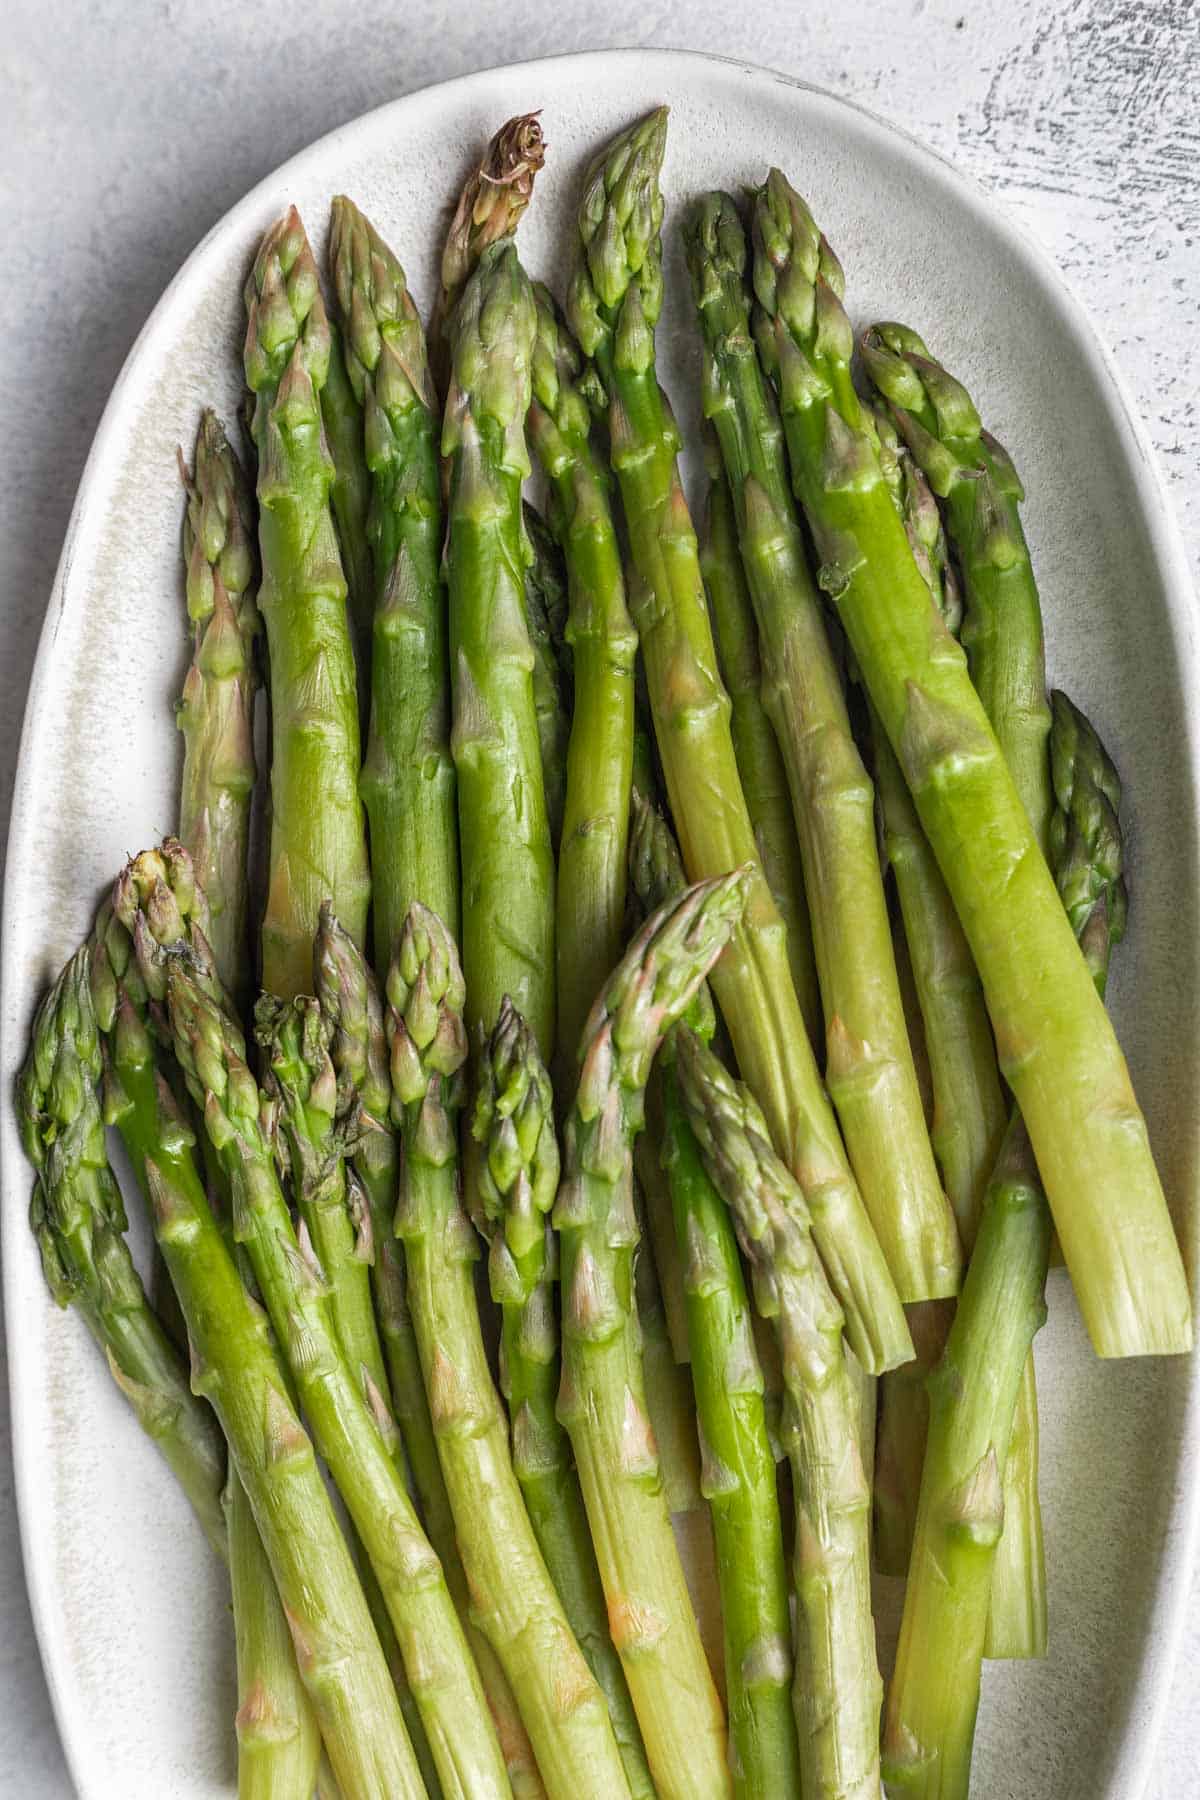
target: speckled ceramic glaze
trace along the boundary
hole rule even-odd
[[[83,479],[45,624],[26,722],[10,844],[3,971],[4,1266],[18,1487],[27,1573],[43,1658],[74,1778],[85,1800],[168,1795],[190,1800],[234,1792],[232,1644],[225,1583],[153,1447],[140,1435],[81,1325],[51,1307],[25,1221],[28,1181],[7,1100],[38,991],[88,926],[95,901],[124,856],[173,827],[179,752],[171,714],[185,660],[175,445],[191,445],[200,405],[212,401],[231,419],[240,398],[241,285],[261,231],[293,200],[322,250],[330,196],[345,190],[362,204],[404,260],[415,294],[428,303],[443,212],[469,159],[504,115],[540,106],[551,152],[521,238],[530,271],[561,281],[570,260],[572,211],[584,159],[618,126],[664,100],[673,110],[666,171],[668,304],[659,343],[662,376],[692,442],[697,418],[698,356],[676,231],[684,201],[704,188],[754,182],[777,162],[806,194],[845,264],[852,318],[905,318],[970,385],[990,425],[1011,450],[1030,493],[1025,519],[1045,603],[1050,674],[1088,710],[1117,756],[1127,787],[1133,916],[1109,992],[1178,1222],[1190,1249],[1196,1218],[1200,874],[1197,848],[1194,618],[1183,559],[1142,434],[1109,363],[1058,276],[975,189],[929,152],[850,105],[767,73],[689,55],[642,51],[578,56],[478,75],[398,101],[321,141],[251,193],[203,242],[160,301],[116,385]],[[1131,1800],[1141,1792],[1187,1591],[1200,1420],[1190,1362],[1101,1365],[1090,1354],[1065,1276],[1051,1277],[1050,1322],[1038,1341],[1052,1654],[1043,1665],[987,1668],[977,1754],[977,1791],[983,1800]]]

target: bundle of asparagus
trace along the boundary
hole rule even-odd
[[[31,1217],[52,1297],[77,1308],[231,1574],[238,1680],[238,1788],[245,1800],[619,1796],[965,1800],[984,1656],[1036,1657],[1048,1647],[1032,1347],[1055,1231],[1099,1355],[1184,1352],[1192,1330],[1179,1250],[1102,992],[1126,916],[1118,775],[1092,725],[1045,681],[1042,616],[1013,468],[961,387],[906,327],[872,327],[856,388],[841,268],[800,197],[776,170],[746,203],[707,194],[684,222],[710,439],[708,540],[701,553],[678,471],[681,437],[656,377],[666,110],[627,129],[586,170],[567,306],[524,272],[514,237],[546,152],[536,114],[508,122],[467,179],[446,242],[430,346],[397,256],[350,199],[332,203],[329,316],[311,246],[294,209],[266,234],[245,289],[255,486],[210,411],[185,474],[184,561],[193,653],[178,714],[185,741],[178,836],[132,859],[38,1012],[17,1102],[35,1180]],[[133,1263],[104,1128],[122,1137],[174,1292],[160,1314]],[[260,681],[271,698],[268,890],[253,920],[254,710]],[[906,1582],[898,1658],[884,1699],[871,1612],[872,1484],[877,1561]],[[545,485],[544,513],[526,496],[532,450]],[[172,1341],[170,1304],[183,1316],[191,1372]]]

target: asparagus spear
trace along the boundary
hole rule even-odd
[[[325,1746],[344,1793],[418,1795],[423,1791],[396,1695],[337,1520],[261,1311],[250,1298],[211,1210],[193,1156],[194,1138],[169,1084],[156,1068],[150,1028],[151,1006],[162,1004],[161,968],[151,960],[151,917],[165,939],[181,940],[190,866],[183,851],[175,862],[175,888],[163,880],[145,883],[146,911],[137,907],[137,888],[123,876],[93,935],[91,986],[111,1061],[105,1113],[116,1124],[151,1203],[155,1232],[184,1311],[193,1355],[193,1381],[214,1405],[266,1550]],[[195,980],[215,995],[222,993],[203,936],[194,934]]]
[[[525,577],[525,613],[533,655],[532,683],[547,813],[552,845],[557,854],[561,835],[566,795],[568,746],[571,727],[571,708],[554,641],[550,614],[566,581],[561,550],[535,509],[526,501],[522,510],[532,556]]]
[[[420,320],[399,262],[369,222],[347,198],[338,197],[331,210],[331,251],[338,302],[344,324],[347,377],[364,413],[369,499],[365,529],[373,559],[372,601],[371,726],[360,785],[370,825],[375,959],[385,969],[411,900],[417,897],[458,929],[459,877],[454,769],[449,750],[449,689],[446,602],[439,566],[442,530],[437,408]]]
[[[569,703],[573,704],[573,669],[571,649],[567,639],[569,600],[567,569],[559,538],[544,515],[527,500],[523,506],[523,515],[539,580],[538,594],[542,603],[541,616],[548,632],[549,644],[558,668],[558,677]],[[540,331],[530,372],[533,382],[537,381],[540,344]],[[526,425],[531,437],[533,432],[533,411],[537,396],[534,391]],[[534,283],[535,304],[539,301],[542,284]]]
[[[810,1214],[798,1185],[771,1149],[763,1116],[746,1087],[734,1081],[694,1034],[683,1032],[678,1041],[680,1089],[709,1173],[733,1214],[743,1251],[750,1263],[759,1310],[776,1324],[786,1390],[784,1435],[792,1468],[797,1510],[795,1560],[797,1647],[794,1695],[803,1792],[813,1800],[875,1800],[879,1793],[879,1718],[882,1690],[877,1667],[870,1595],[869,1496],[857,1436],[857,1403],[842,1346],[842,1314],[813,1247]]]
[[[1032,1340],[1045,1317],[1044,1289],[1050,1241],[1050,1216],[1042,1187],[1027,1176],[1031,1163],[1020,1113],[1013,1117],[992,1181],[946,1351],[930,1385],[930,1425],[895,1673],[888,1698],[884,1740],[885,1773],[898,1789],[931,1800],[962,1800],[967,1794],[995,1554],[1004,1521],[1003,1478],[1016,1406]],[[1051,755],[1057,808],[1049,832],[1056,879],[1098,995],[1103,996],[1111,950],[1124,931],[1126,905],[1118,815],[1119,779],[1095,732],[1063,695],[1053,696]]]
[[[957,646],[937,617],[888,494],[848,371],[852,339],[840,297],[841,271],[800,198],[775,170],[755,203],[755,285],[763,316],[760,340],[779,383],[793,478],[816,539],[825,590],[832,594],[873,703],[895,750],[972,948],[1000,1049],[1001,1068],[1022,1109],[1093,1345],[1103,1355],[1180,1351],[1191,1345],[1190,1307],[1182,1264],[1141,1116],[1114,1033],[1079,955],[1027,816]]]
[[[376,590],[368,528],[371,485],[364,444],[364,421],[361,397],[353,386],[341,325],[329,319],[329,355],[326,379],[320,391],[321,419],[334,472],[329,497],[347,589],[347,601],[352,630],[361,704],[370,694],[373,617]]]
[[[180,1484],[215,1552],[225,1559],[227,1544],[221,1501],[226,1453],[208,1405],[190,1391],[187,1371],[149,1303],[125,1240],[127,1222],[119,1189],[110,1169],[96,1088],[101,1076],[101,1047],[89,986],[90,952],[86,946],[75,953],[39,1005],[33,1024],[29,1055],[18,1081],[16,1103],[23,1145],[36,1174],[29,1216],[50,1292],[58,1307],[74,1306],[104,1354],[112,1377]]]
[[[801,849],[826,1028],[826,1081],[840,1119],[855,1176],[902,1301],[922,1301],[956,1292],[962,1257],[953,1216],[938,1178],[905,1027],[876,843],[872,787],[853,738],[839,674],[807,563],[787,474],[787,458],[775,406],[759,366],[751,333],[745,235],[732,197],[713,192],[699,202],[685,228],[685,248],[705,345],[704,407],[715,427],[731,489],[741,552],[764,649],[763,702],[783,755]]]
[[[722,677],[730,700],[730,726],[738,768],[766,879],[786,928],[789,966],[810,1039],[816,1047],[823,1036],[820,998],[800,852],[779,744],[762,702],[762,668],[758,631],[740,557],[732,498],[714,433],[706,426],[704,444],[708,484],[706,527],[701,548],[701,564]]]
[[[263,928],[263,979],[266,989],[287,999],[311,983],[312,945],[320,902],[329,896],[356,943],[363,941],[370,887],[358,784],[359,742],[355,671],[345,606],[346,590],[329,503],[333,472],[318,407],[330,357],[329,330],[312,253],[294,207],[264,238],[246,287],[248,323],[245,351],[246,378],[255,395],[253,433],[258,455],[262,583],[258,600],[266,625],[270,664],[272,743],[270,872]]]
[[[609,1797],[629,1792],[602,1692],[581,1654],[537,1546],[513,1470],[503,1416],[486,1358],[470,1272],[477,1244],[459,1195],[456,1130],[467,1044],[463,1018],[464,984],[453,939],[436,917],[414,902],[388,973],[387,990],[394,1112],[401,1126],[404,1160],[396,1227],[405,1245],[410,1302],[438,1449],[478,1623],[496,1651],[515,1692],[551,1800],[581,1793]]]
[[[227,991],[244,999],[252,987],[253,973],[247,929],[248,845],[254,780],[253,717],[259,620],[254,602],[253,507],[250,487],[214,412],[202,413],[192,474],[184,473],[187,496],[184,530],[188,607],[196,632],[195,654],[186,679],[179,717],[185,741],[179,826],[207,904],[206,920],[216,968]],[[239,1702],[237,1716],[239,1800],[269,1800],[279,1792],[312,1793],[321,1746],[316,1718],[303,1686],[291,1637],[247,1494],[231,1464],[223,1496],[231,1579]]]
[[[544,161],[546,147],[537,112],[509,118],[492,137],[478,166],[471,172],[459,195],[442,254],[439,288],[430,335],[435,354],[439,389],[448,384],[453,314],[470,277],[487,248],[513,235],[532,197],[534,183]]]
[[[246,1064],[244,1042],[212,976],[204,938],[189,923],[186,892],[177,872],[174,888],[156,877],[156,857],[146,856],[133,864],[120,885],[114,906],[133,934],[140,970],[152,997],[165,1007],[176,1055],[233,1194],[235,1234],[246,1247],[257,1283],[317,1441],[371,1562],[402,1648],[404,1660],[445,1793],[449,1795],[507,1795],[510,1790],[484,1698],[439,1566],[417,1519],[393,1454],[396,1427],[377,1383],[359,1379],[343,1355],[331,1307],[329,1287],[304,1222],[294,1231],[262,1121],[264,1100]]]
[[[1048,737],[1050,723],[1040,602],[1018,513],[1023,491],[1007,454],[983,430],[967,392],[932,359],[916,334],[899,325],[875,326],[864,338],[864,361],[916,463],[944,501],[948,531],[963,568],[965,608],[961,631],[972,677],[1041,847],[1046,850],[1051,801]],[[1004,1474],[1005,1525],[993,1569],[993,1606],[989,1624],[987,1655],[1026,1657],[1046,1654],[1047,1607],[1037,1475],[1036,1378],[1031,1360],[1025,1373]],[[1022,1178],[1031,1185],[1040,1179],[1031,1153]]]
[[[693,889],[654,914],[635,938],[595,1004],[585,1032],[579,1085],[567,1124],[565,1170],[554,1213],[562,1257],[564,1370],[558,1413],[570,1433],[607,1600],[611,1633],[624,1665],[656,1786],[663,1799],[729,1794],[724,1717],[707,1666],[676,1550],[646,1404],[632,1283],[638,1231],[633,1202],[631,1148],[641,1121],[646,1073],[663,1034],[686,1007],[722,949],[745,904],[749,872],[743,869]]]
[[[610,437],[637,576],[629,597],[639,631],[658,743],[686,865],[693,878],[751,864],[749,904],[713,981],[741,1065],[767,1110],[777,1140],[818,1205],[818,1240],[847,1313],[848,1332],[864,1364],[874,1372],[908,1358],[910,1343],[899,1300],[842,1148],[829,1103],[821,1087],[789,971],[784,928],[757,860],[754,835],[739,779],[729,727],[729,702],[718,677],[694,534],[677,469],[678,434],[656,382],[653,330],[661,305],[661,195],[658,178],[665,145],[666,113],[661,109],[619,136],[590,166],[579,218],[583,254],[571,288],[568,310],[576,337],[595,365],[607,394]]]
[[[216,414],[207,408],[201,416],[191,473],[180,459],[187,497],[183,537],[188,615],[193,627],[193,654],[176,716],[185,742],[180,802],[180,835],[191,848],[197,876],[207,894],[214,956],[228,986],[241,999],[251,985],[247,935],[247,863],[251,803],[254,784],[253,718],[257,676],[258,616],[251,489]]]
[[[554,523],[565,550],[570,608],[565,630],[574,672],[574,708],[567,759],[564,825],[559,854],[556,929],[559,1036],[564,1067],[572,1069],[590,1004],[620,956],[624,917],[628,824],[634,724],[634,664],[638,640],[627,609],[623,571],[605,470],[590,444],[591,412],[582,388],[580,353],[548,288],[534,284],[537,321],[528,430],[533,450],[551,485]]]
[[[604,1596],[567,1434],[555,1414],[560,1372],[559,1336],[554,1293],[558,1247],[547,1217],[557,1192],[560,1164],[550,1079],[524,1020],[506,1000],[483,1056],[471,1132],[482,1148],[478,1225],[488,1242],[491,1295],[502,1310],[501,1374],[511,1422],[512,1462],[546,1567],[563,1603],[567,1619],[606,1698],[631,1794],[653,1800],[654,1790],[624,1674],[609,1636]]]
[[[485,251],[453,314],[453,371],[442,441],[443,453],[452,458],[447,547],[453,704],[452,749],[457,770],[463,869],[463,961],[467,984],[467,1023],[473,1039],[492,1028],[506,993],[526,1018],[545,1057],[552,1053],[554,1032],[554,875],[531,680],[532,653],[524,610],[524,583],[529,551],[522,524],[520,489],[529,467],[524,434],[535,326],[532,291],[510,240],[502,239]]]

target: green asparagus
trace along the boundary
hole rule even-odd
[[[440,388],[447,387],[453,315],[468,281],[488,247],[513,235],[532,197],[534,183],[544,161],[546,147],[537,113],[518,115],[506,121],[490,140],[483,158],[461,188],[442,253],[439,288],[431,331]]]
[[[486,1359],[471,1274],[477,1241],[459,1195],[456,1118],[462,1103],[467,1040],[463,1016],[464,984],[453,939],[437,917],[414,902],[388,973],[387,990],[394,1114],[401,1128],[404,1154],[396,1228],[405,1245],[410,1303],[438,1448],[478,1624],[498,1655],[515,1692],[551,1800],[587,1793],[606,1800],[629,1791],[603,1695],[580,1651],[538,1548],[514,1473],[502,1411]]]
[[[440,573],[442,515],[438,449],[438,413],[420,320],[399,262],[367,219],[344,196],[334,199],[331,216],[331,252],[350,383],[362,406],[370,489],[365,531],[374,560],[370,732],[360,785],[370,826],[375,962],[385,970],[412,898],[421,899],[458,930],[459,876],[454,767],[449,752],[449,675],[445,592]]]
[[[610,1641],[604,1596],[568,1438],[555,1413],[560,1373],[559,1336],[555,1300],[557,1243],[547,1217],[557,1191],[560,1165],[550,1080],[524,1021],[506,1000],[482,1060],[471,1131],[482,1148],[478,1225],[489,1244],[489,1286],[503,1318],[501,1373],[510,1414],[513,1465],[548,1572],[562,1600],[567,1619],[606,1698],[631,1794],[653,1800],[654,1790],[621,1664]]]
[[[684,1010],[728,940],[745,905],[750,872],[743,869],[689,891],[654,914],[635,938],[595,1004],[585,1032],[579,1085],[567,1123],[565,1170],[554,1213],[562,1257],[564,1366],[558,1413],[571,1436],[607,1601],[611,1635],[624,1664],[656,1786],[663,1800],[730,1794],[724,1717],[710,1675],[679,1562],[647,1411],[634,1298],[633,1264],[639,1235],[633,1197],[631,1148],[640,1125],[646,1074],[663,1034]]]
[[[689,875],[716,875],[748,863],[752,866],[748,907],[713,981],[741,1066],[767,1110],[777,1140],[816,1204],[818,1239],[846,1311],[848,1333],[865,1366],[874,1372],[907,1359],[912,1350],[900,1302],[849,1167],[814,1061],[790,974],[784,928],[758,863],[754,834],[739,780],[729,725],[729,702],[718,676],[694,532],[677,470],[678,433],[660,392],[655,372],[654,327],[661,306],[661,194],[658,180],[665,145],[666,113],[661,109],[619,136],[589,167],[579,221],[583,252],[570,292],[569,315],[578,341],[595,363],[607,396],[610,438],[637,575],[629,596],[646,668],[657,739]]]
[[[358,672],[361,726],[365,730],[366,710],[362,703],[370,693],[372,637],[375,588],[371,548],[368,535],[370,480],[364,444],[364,409],[352,383],[341,324],[329,319],[328,324],[330,350],[326,378],[320,392],[321,419],[334,472],[329,497],[347,589],[347,602]]]
[[[957,1291],[962,1255],[952,1213],[940,1186],[905,1027],[877,850],[872,787],[853,738],[841,681],[807,562],[787,476],[787,457],[775,404],[761,372],[751,332],[745,235],[732,197],[714,192],[697,203],[685,231],[685,248],[705,346],[704,407],[716,430],[732,494],[740,546],[763,648],[762,700],[783,755],[800,843],[826,1027],[825,1079],[838,1113],[854,1173],[901,1298],[907,1302],[938,1298]]]
[[[759,341],[779,384],[792,473],[821,557],[821,585],[833,596],[862,676],[897,756],[968,938],[983,983],[1004,1074],[1022,1108],[1085,1320],[1098,1353],[1108,1356],[1186,1350],[1193,1336],[1186,1278],[1140,1112],[1114,1032],[1079,954],[1029,821],[956,642],[937,616],[884,483],[849,370],[852,338],[840,296],[842,272],[804,205],[777,170],[755,201],[755,286],[761,309]]]
[[[463,870],[463,961],[467,985],[467,1024],[473,1043],[491,1029],[507,994],[533,1030],[543,1057],[551,1057],[554,1037],[554,874],[531,678],[533,658],[524,612],[524,584],[529,552],[521,515],[521,485],[530,470],[524,432],[536,322],[532,290],[511,242],[504,238],[486,249],[454,312],[452,377],[441,448],[452,460],[447,542],[453,712],[452,748],[457,774]]]
[[[796,1504],[795,1586],[797,1599],[794,1701],[800,1748],[801,1784],[807,1800],[877,1800],[880,1791],[879,1724],[882,1688],[877,1666],[870,1590],[869,1497],[857,1432],[857,1402],[844,1355],[841,1312],[813,1245],[811,1217],[800,1188],[771,1148],[763,1115],[746,1087],[734,1081],[694,1034],[683,1032],[677,1041],[680,1089],[710,1176],[730,1208],[751,1270],[759,1311],[774,1322],[779,1341],[787,1399],[783,1429],[793,1474]]]
[[[355,667],[346,613],[346,589],[329,502],[333,471],[322,428],[319,401],[330,359],[329,330],[312,253],[294,207],[264,238],[246,286],[248,321],[244,360],[248,384],[254,393],[253,434],[257,450],[262,578],[259,600],[268,638],[272,716],[271,837],[267,902],[262,926],[264,987],[285,999],[310,987],[312,946],[320,903],[328,896],[355,942],[363,942],[370,887],[361,805],[358,798],[359,738]]]
[[[566,581],[562,552],[535,508],[525,501],[522,511],[532,556],[525,577],[526,622],[533,653],[532,683],[548,821],[553,849],[557,855],[563,825],[567,780],[567,761],[571,716],[568,694],[554,641],[551,612]]]

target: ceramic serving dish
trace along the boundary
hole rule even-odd
[[[698,413],[698,353],[677,233],[684,202],[705,188],[755,182],[777,162],[805,193],[845,264],[852,318],[909,320],[971,388],[1028,486],[1026,521],[1045,604],[1050,672],[1093,716],[1126,778],[1133,917],[1109,993],[1179,1225],[1189,1244],[1196,1225],[1200,975],[1196,622],[1182,553],[1147,446],[1115,371],[1060,277],[979,191],[927,150],[855,107],[770,73],[688,54],[643,51],[582,55],[483,73],[398,100],[320,141],[254,189],[204,240],[161,298],[114,388],[83,478],[50,602],[29,699],[9,847],[3,970],[4,1269],[17,1483],[27,1576],[42,1655],[74,1780],[85,1799],[205,1800],[234,1791],[232,1646],[225,1583],[162,1462],[135,1426],[82,1325],[52,1308],[25,1220],[29,1183],[8,1100],[38,992],[89,925],[96,900],[123,858],[174,826],[179,757],[171,710],[185,662],[175,445],[191,445],[203,402],[233,418],[240,398],[241,286],[261,231],[293,200],[322,252],[330,197],[345,190],[366,209],[405,262],[415,294],[428,304],[445,211],[467,164],[503,116],[540,106],[551,151],[520,241],[530,271],[560,282],[570,262],[574,202],[584,159],[618,127],[664,100],[673,108],[666,172],[667,310],[660,336],[661,373],[692,442]],[[1052,1652],[1043,1665],[987,1667],[977,1754],[977,1792],[987,1800],[1132,1800],[1141,1792],[1188,1592],[1200,1435],[1196,1365],[1188,1360],[1102,1365],[1091,1356],[1064,1274],[1051,1277],[1050,1322],[1038,1341]]]

